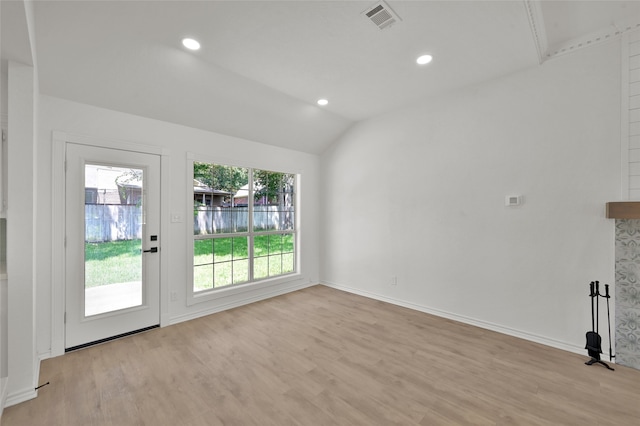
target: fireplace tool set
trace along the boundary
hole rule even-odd
[[[586,346],[585,346],[591,359],[585,363],[586,365],[601,364],[611,371],[615,370],[599,358],[602,352],[601,343],[601,337],[599,334],[599,298],[602,297],[606,299],[607,307],[608,336],[609,340],[609,352],[610,362],[616,356],[612,354],[611,337],[610,315],[609,302],[610,297],[609,292],[609,285],[605,283],[605,295],[600,294],[599,285],[599,281],[592,281],[590,284],[590,292],[589,296],[591,299],[592,329],[586,333]]]

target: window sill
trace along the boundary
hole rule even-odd
[[[218,288],[189,294],[187,300],[187,306],[191,306],[208,301],[222,299],[246,293],[254,292],[263,289],[283,284],[295,282],[303,282],[304,278],[299,272],[268,279]]]

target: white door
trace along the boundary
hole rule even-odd
[[[159,252],[160,170],[160,159],[158,155],[68,143],[66,147],[66,286],[65,349],[69,349],[154,326],[159,325],[159,282],[160,260]]]

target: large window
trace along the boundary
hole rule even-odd
[[[198,162],[193,162],[193,212],[194,216],[193,251],[193,289],[194,293],[275,277],[296,272],[295,174]]]

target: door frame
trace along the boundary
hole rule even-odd
[[[169,197],[162,195],[170,188],[169,173],[170,151],[161,147],[144,144],[112,139],[86,136],[59,131],[52,131],[52,185],[51,189],[52,201],[51,229],[52,233],[51,248],[51,331],[51,356],[55,357],[65,353],[65,333],[66,255],[65,251],[66,219],[65,157],[67,143],[71,143],[113,149],[159,155],[160,159],[160,234],[164,242],[162,250],[158,253],[160,257],[160,327],[169,326],[169,312],[168,261],[171,251],[169,240]]]

